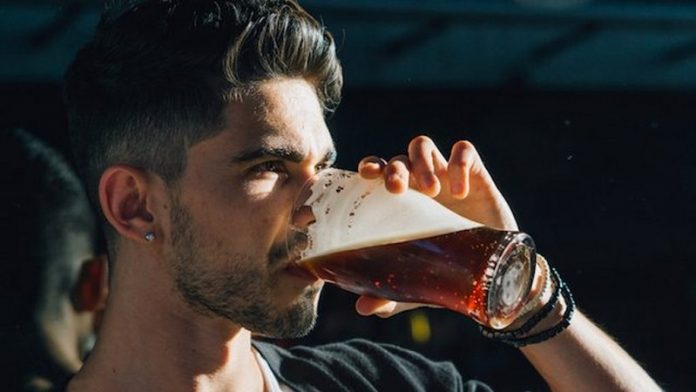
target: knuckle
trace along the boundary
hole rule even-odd
[[[388,164],[391,165],[404,166],[408,166],[409,162],[409,158],[405,155],[399,155],[394,157],[390,160]]]
[[[421,144],[426,143],[432,143],[432,139],[429,137],[425,135],[420,135],[415,138],[414,137],[414,141]]]
[[[462,167],[466,168],[470,165],[470,161],[466,155],[462,154],[453,154],[452,159],[451,157],[449,168],[452,170],[456,170]]]
[[[416,137],[409,143],[409,148],[412,148],[419,149],[432,144],[432,140],[428,137],[424,135],[420,135]]]
[[[475,149],[474,144],[467,140],[461,140],[456,143],[456,145],[458,145],[464,149]]]
[[[402,164],[395,162],[390,162],[385,169],[385,173],[387,176],[397,174],[397,175],[404,171],[403,164]]]
[[[451,163],[462,166],[468,166],[477,154],[476,150],[473,144],[467,140],[463,140],[457,142],[453,145],[451,157]]]
[[[454,144],[452,150],[458,152],[462,153],[467,152],[471,152],[475,151],[475,147],[470,141],[466,140],[460,140]]]

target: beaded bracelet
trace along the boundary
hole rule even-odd
[[[512,331],[508,331],[502,332],[481,326],[479,327],[484,336],[517,347],[522,347],[529,344],[540,343],[553,337],[564,331],[568,327],[575,311],[575,300],[566,283],[562,280],[557,270],[551,267],[551,275],[556,284],[556,287],[550,301],[535,315],[531,318],[521,327]],[[530,336],[524,336],[544,318],[548,315],[555,306],[559,299],[559,293],[566,302],[566,309],[560,322],[549,329],[540,332]],[[543,313],[543,317],[537,317]],[[553,303],[553,307],[548,305]]]
[[[507,339],[503,340],[503,341],[516,347],[520,347],[545,341],[559,334],[569,326],[576,307],[574,299],[570,290],[566,284],[561,280],[561,293],[566,303],[566,309],[560,322],[551,328],[533,335],[521,338]]]
[[[550,314],[555,307],[560,297],[561,285],[560,277],[554,268],[549,268],[550,272],[550,276],[546,279],[551,279],[552,285],[554,288],[550,299],[536,314],[529,319],[520,327],[509,331],[502,331],[496,330],[480,325],[479,326],[480,332],[485,336],[492,339],[504,341],[508,339],[515,339],[520,338],[528,333],[540,322]]]

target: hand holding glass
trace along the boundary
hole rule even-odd
[[[303,187],[293,211],[288,247],[290,254],[300,253],[299,266],[322,279],[354,293],[403,302],[412,302],[442,306],[469,316],[479,323],[495,329],[502,329],[512,323],[522,309],[531,287],[535,266],[535,246],[530,236],[525,233],[495,230],[456,214],[420,192],[409,190],[401,194],[388,193],[382,179],[366,180],[354,172],[330,169],[321,172]]]

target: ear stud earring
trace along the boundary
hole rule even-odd
[[[155,234],[151,231],[149,232],[147,232],[144,237],[148,242],[150,242],[154,241],[155,238]]]

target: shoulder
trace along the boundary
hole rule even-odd
[[[459,373],[451,362],[439,362],[433,361],[413,351],[389,344],[377,343],[362,339],[354,339],[343,342],[313,347],[298,346],[285,350],[263,342],[261,347],[257,346],[265,358],[268,350],[275,359],[267,358],[272,369],[277,373],[276,368],[283,373],[282,376],[292,379],[295,374],[302,374],[304,378],[313,371],[332,385],[333,390],[342,390],[341,386],[345,386],[345,390],[425,390],[452,391],[489,391],[485,385],[473,381],[464,383]],[[277,368],[270,362],[276,362]],[[482,389],[475,388],[480,384]]]
[[[314,355],[335,366],[356,368],[368,376],[378,377],[386,374],[393,375],[411,375],[420,378],[450,379],[452,381],[460,376],[451,362],[434,362],[415,352],[390,344],[377,343],[362,339],[354,339],[345,342],[329,344],[313,348],[300,347],[292,351],[297,352],[301,355]]]

